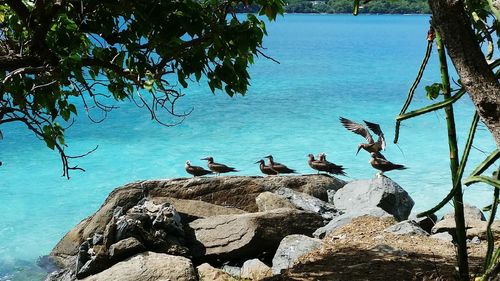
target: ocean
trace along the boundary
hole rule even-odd
[[[97,210],[111,190],[126,183],[146,179],[164,179],[188,176],[184,170],[185,160],[204,166],[206,162],[199,159],[209,155],[240,170],[236,175],[259,175],[260,171],[254,162],[269,154],[279,161],[303,174],[314,173],[307,165],[307,154],[327,153],[329,160],[347,168],[348,180],[372,178],[376,172],[369,164],[369,155],[363,151],[355,155],[357,144],[364,140],[343,128],[338,120],[340,116],[360,122],[364,120],[379,123],[384,131],[388,146],[384,154],[389,160],[406,165],[410,169],[386,173],[406,190],[415,201],[414,211],[422,211],[434,206],[446,195],[450,188],[449,157],[445,117],[442,111],[404,121],[398,146],[393,144],[395,117],[399,112],[417,72],[425,52],[429,15],[359,15],[302,15],[288,14],[267,25],[269,34],[265,41],[265,53],[280,63],[260,57],[250,69],[252,79],[248,94],[231,98],[222,92],[212,94],[205,82],[192,83],[176,106],[178,112],[194,110],[181,124],[173,127],[164,127],[152,121],[145,109],[138,108],[129,102],[115,103],[120,108],[113,112],[100,124],[91,123],[81,110],[74,126],[67,131],[68,152],[75,154],[84,153],[98,145],[96,152],[70,163],[85,168],[86,172],[72,171],[70,180],[61,177],[61,162],[57,153],[49,149],[23,126],[12,124],[1,128],[5,138],[0,142],[0,226],[0,281],[15,280],[42,280],[46,273],[35,264],[38,258],[49,253],[53,246],[77,223]],[[481,124],[475,139],[466,175],[496,147],[485,126]],[[473,114],[473,105],[467,96],[455,104],[459,149],[463,148]],[[422,87],[440,81],[435,49],[410,109],[414,109],[430,104]],[[490,204],[493,190],[484,184],[464,188],[464,196],[467,203],[481,207]],[[167,121],[176,122],[181,120],[165,116]],[[450,209],[450,204],[439,215]]]

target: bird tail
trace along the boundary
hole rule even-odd
[[[406,169],[408,168],[403,165],[397,164],[395,165],[395,169],[402,170]]]

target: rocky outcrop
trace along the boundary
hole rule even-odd
[[[393,216],[399,221],[407,219],[414,204],[414,202],[405,190],[389,178],[383,177],[366,180],[357,180],[347,184],[334,195],[334,204],[338,209],[347,212],[360,212],[364,209],[380,208]]]
[[[201,203],[196,206],[193,202],[191,206],[179,200],[171,203],[183,203],[181,209],[186,212],[186,216],[194,218],[199,217],[205,217],[211,214],[224,214],[227,210],[219,209],[229,206],[234,213],[241,212],[236,209],[239,209],[250,212],[258,211],[255,199],[260,193],[267,191],[273,191],[281,187],[287,187],[327,201],[327,190],[337,190],[346,183],[330,176],[320,175],[309,175],[311,176],[277,177],[220,177],[141,181],[128,184],[111,192],[99,210],[91,216],[85,219],[67,233],[55,247],[50,254],[58,265],[62,267],[68,266],[66,262],[69,256],[76,255],[81,244],[95,233],[103,233],[106,227],[112,219],[114,210],[120,206],[124,212],[138,204],[140,200],[146,197],[157,204],[162,204],[166,202],[171,202],[169,198],[195,200],[215,204],[220,207],[208,208]],[[204,212],[211,209],[212,211]]]
[[[150,280],[161,280],[165,281],[169,280],[186,281],[198,281],[198,277],[195,269],[192,263],[189,259],[183,257],[151,252],[145,252],[118,263],[107,269],[97,274],[88,277],[81,280],[86,281],[107,281],[114,280],[127,281]]]
[[[302,235],[289,235],[282,240],[273,258],[272,263],[272,274],[280,274],[281,271],[292,267],[299,257],[316,249],[320,248],[323,244],[321,240],[312,238]]]
[[[272,255],[282,239],[286,236],[292,234],[303,234],[310,235],[319,227],[323,225],[323,220],[321,216],[315,213],[292,209],[278,209],[273,211],[234,215],[217,216],[205,219],[201,219],[191,222],[189,225],[193,232],[191,252],[194,257],[210,257],[220,259],[242,259],[254,257],[260,254],[266,253]]]
[[[98,211],[91,216],[85,219],[66,234],[51,252],[51,256],[53,256],[56,263],[61,267],[67,267],[68,256],[73,256],[77,254],[80,246],[87,238],[92,237],[94,233],[103,233],[108,224],[113,216],[114,210],[119,206],[126,210],[137,204],[143,196],[143,189],[135,184],[130,184],[113,190],[104,203]]]
[[[207,278],[211,280],[258,279],[271,275],[271,259],[275,273],[287,268],[301,256],[318,247],[323,241],[305,236],[315,233],[317,237],[322,237],[357,217],[365,215],[407,217],[413,203],[405,191],[387,178],[364,181],[365,187],[359,187],[359,183],[350,188],[342,181],[326,175],[303,176],[247,177],[222,177],[143,181],[121,187],[112,192],[98,211],[80,223],[63,238],[52,251],[50,259],[54,259],[63,270],[51,274],[47,279],[51,281],[73,281],[77,278],[87,280],[194,280]],[[337,210],[337,206],[327,202],[329,195],[335,194],[335,201],[346,213]],[[208,262],[198,268],[198,276],[193,266]],[[224,270],[231,271],[232,277],[228,277]],[[144,271],[144,276],[138,277],[139,271]],[[359,188],[362,192],[349,190]],[[222,266],[222,270],[211,266]]]

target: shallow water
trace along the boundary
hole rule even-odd
[[[258,166],[252,163],[268,154],[302,173],[312,173],[305,160],[308,153],[326,152],[330,161],[344,165],[350,178],[370,178],[377,172],[368,164],[369,156],[363,152],[355,157],[356,145],[364,139],[345,130],[338,121],[339,115],[359,121],[363,119],[381,124],[389,143],[385,156],[392,161],[407,165],[409,170],[386,173],[409,192],[416,203],[414,210],[421,211],[433,206],[446,194],[450,187],[445,119],[442,111],[403,122],[399,147],[392,144],[394,133],[394,117],[398,114],[424,55],[429,16],[413,16],[287,15],[268,25],[269,36],[266,40],[267,54],[278,60],[280,64],[260,58],[252,68],[252,84],[247,95],[230,98],[223,93],[211,94],[205,84],[192,85],[178,105],[177,110],[195,110],[180,126],[167,128],[151,122],[147,113],[128,104],[123,104],[102,124],[92,124],[82,115],[68,133],[67,142],[72,153],[82,153],[99,145],[98,151],[76,162],[88,172],[73,172],[71,180],[61,178],[59,157],[20,126],[2,128],[5,138],[0,144],[0,159],[4,164],[0,170],[0,281],[41,279],[44,272],[35,265],[36,258],[46,254],[69,229],[98,208],[111,190],[125,183],[142,179],[185,177],[184,163],[188,158],[194,165],[205,165],[199,158],[211,155],[218,161],[238,167],[242,176],[259,174]],[[488,153],[495,148],[491,135],[481,124],[470,159],[469,171],[486,156],[479,149]],[[465,98],[456,104],[457,127],[462,148],[473,113],[471,101]],[[465,189],[465,201],[481,207],[489,204],[492,189],[479,185]],[[440,81],[435,52],[421,82],[425,85]],[[429,104],[421,87],[417,92],[413,108]]]

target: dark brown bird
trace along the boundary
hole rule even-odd
[[[266,166],[264,160],[263,161],[262,159],[254,163],[256,164],[260,164],[259,167],[262,173],[266,175],[277,175],[277,172],[273,170],[268,166]]]
[[[284,165],[280,163],[276,162],[275,163],[272,155],[269,155],[264,157],[264,158],[268,158],[269,163],[268,166],[274,171],[278,174],[295,173],[296,173],[296,171],[292,169],[291,169]]]
[[[369,162],[373,168],[377,169],[381,172],[376,173],[378,177],[382,176],[384,172],[390,171],[393,170],[401,170],[408,169],[403,165],[399,164],[395,164],[389,161],[384,158],[380,158],[377,156],[381,153],[376,153],[372,152],[371,154],[371,158]]]
[[[344,169],[341,165],[337,165],[326,160],[326,154],[322,153],[318,155],[319,160],[314,160],[314,156],[311,154],[307,155],[309,156],[309,164],[313,169],[317,169],[319,171],[323,171],[331,174],[340,175],[346,176]],[[318,167],[316,168],[312,167],[314,166]]]
[[[202,160],[207,160],[208,162],[207,164],[209,169],[217,175],[221,174],[219,173],[238,172],[235,168],[227,166],[227,165],[219,163],[214,162],[214,161],[213,157],[209,156],[201,159]]]
[[[198,176],[202,176],[210,174],[212,174],[212,171],[206,170],[204,168],[197,166],[192,166],[189,160],[187,160],[185,164],[185,168],[186,172],[194,176],[194,177]]]
[[[345,118],[340,117],[340,121],[345,128],[353,132],[362,136],[366,139],[368,143],[360,143],[357,150],[356,155],[358,154],[361,149],[363,149],[370,153],[377,153],[379,159],[380,158],[385,159],[383,155],[379,153],[381,150],[385,150],[386,144],[384,135],[379,125],[377,124],[366,121],[364,121],[365,123],[372,132],[378,136],[376,143],[372,136],[366,127],[360,124]]]

